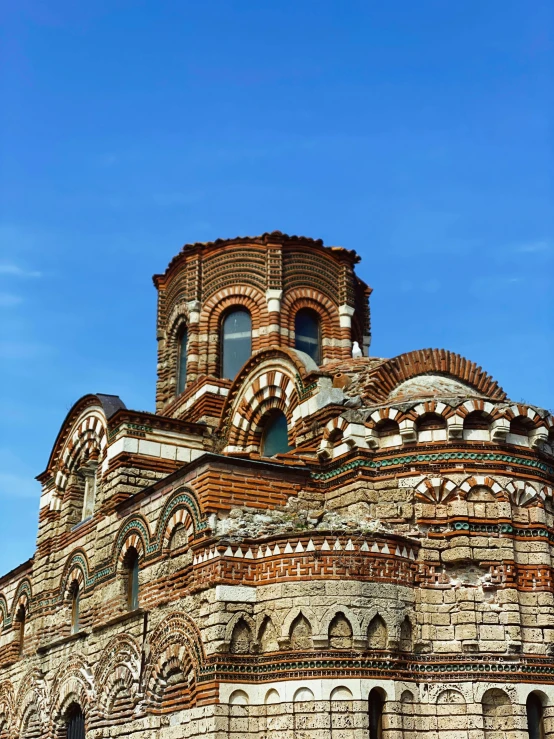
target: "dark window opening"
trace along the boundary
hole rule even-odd
[[[486,414],[480,411],[473,411],[466,416],[464,420],[463,425],[464,429],[481,430],[488,430],[490,422]]]
[[[515,435],[528,436],[530,432],[535,428],[532,422],[528,417],[522,416],[518,416],[511,421],[510,426],[510,433]]]
[[[528,697],[526,702],[527,720],[529,739],[544,739],[543,706],[539,696],[532,692]]]
[[[446,420],[441,416],[435,413],[428,413],[418,418],[416,425],[419,431],[427,430],[431,430],[446,429]]]
[[[185,390],[186,384],[187,353],[187,330],[185,327],[180,336],[179,344],[178,367],[177,395],[181,393]]]
[[[66,717],[66,739],[85,739],[85,726],[84,715],[80,706],[76,704],[72,704],[68,710]]]
[[[384,705],[384,696],[382,690],[375,688],[370,691],[368,703],[369,723],[369,739],[383,739],[383,728],[382,724]]]
[[[139,606],[139,559],[138,552],[131,546],[125,557],[125,564],[127,571],[127,603],[129,611],[135,611]]]
[[[399,434],[399,426],[397,422],[393,420],[389,419],[383,419],[377,424],[376,429],[377,434],[380,438],[384,438],[392,436]]]
[[[245,309],[237,309],[227,314],[223,321],[222,328],[222,346],[221,357],[222,377],[233,380],[251,355],[252,349],[252,331],[250,314]]]
[[[19,656],[23,654],[25,643],[25,635],[26,617],[26,613],[25,606],[21,605],[17,611],[16,620],[19,626],[18,643],[18,648]]]
[[[273,411],[266,420],[262,437],[261,450],[262,456],[271,457],[275,455],[289,452],[293,448],[289,445],[288,436],[288,428],[286,416],[280,411]]]
[[[78,584],[74,583],[72,590],[71,615],[71,633],[74,634],[78,633],[80,629],[80,592]]]
[[[313,311],[309,309],[302,309],[296,314],[295,321],[295,348],[308,354],[318,366],[321,362],[321,336],[320,321],[318,315]]]

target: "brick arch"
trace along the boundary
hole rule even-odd
[[[448,502],[454,498],[457,492],[457,488],[456,484],[445,478],[439,477],[429,478],[427,477],[415,487],[416,497],[421,502],[437,504],[443,504]]]
[[[486,400],[474,398],[465,401],[457,407],[456,412],[460,417],[464,418],[471,413],[476,412],[480,412],[492,419],[500,417],[501,413],[497,406]]]
[[[199,630],[194,622],[187,614],[180,612],[173,612],[161,621],[149,638],[147,662],[143,680],[146,709],[152,713],[163,713],[166,688],[169,676],[174,675],[180,671],[184,677],[192,670],[193,674],[192,682],[187,681],[187,689],[182,698],[186,707],[193,707],[196,703],[198,672],[206,660]]]
[[[10,680],[6,680],[0,684],[0,737],[10,737],[15,715],[16,708],[15,695],[13,685]]]
[[[522,404],[514,404],[504,409],[504,417],[511,421],[518,417],[522,417],[528,419],[536,429],[542,426],[546,426],[545,422],[534,409]]]
[[[13,723],[15,729],[18,736],[20,737],[30,714],[36,712],[41,728],[44,728],[44,722],[48,716],[49,707],[50,705],[49,696],[43,673],[37,668],[31,668],[24,676],[19,685],[14,705],[15,711]]]
[[[131,547],[135,547],[140,559],[143,559],[147,554],[151,538],[148,523],[144,517],[138,514],[135,514],[121,526],[115,541],[112,551],[112,559],[114,571],[123,564],[125,556]]]
[[[512,503],[517,506],[524,506],[534,502],[544,500],[545,494],[542,488],[537,483],[521,480],[512,480],[507,484],[506,489]]]
[[[199,355],[198,370],[199,374],[220,375],[219,363],[221,322],[224,314],[233,308],[245,308],[250,313],[252,324],[252,352],[259,350],[265,345],[264,337],[259,334],[260,329],[266,326],[268,321],[267,302],[264,293],[253,287],[237,286],[222,289],[211,296],[204,304],[201,309],[198,327],[198,333],[200,337],[206,337],[205,342],[199,342]]]
[[[434,374],[450,376],[467,384],[489,399],[497,401],[506,401],[506,394],[493,378],[484,371],[481,367],[459,355],[444,349],[424,349],[406,353],[381,363],[368,377],[363,395],[375,403],[385,403],[389,395],[397,386],[410,379],[424,374]]]
[[[88,559],[85,553],[82,549],[78,549],[71,554],[68,558],[60,581],[60,587],[59,592],[60,598],[64,601],[68,599],[70,592],[72,583],[76,581],[79,585],[79,589],[86,590],[89,579],[89,566]]]
[[[378,426],[381,421],[388,420],[399,422],[403,416],[402,411],[392,406],[391,406],[374,411],[370,416],[367,422],[368,426],[374,428]]]
[[[182,329],[183,325],[189,326],[190,322],[190,312],[188,303],[184,302],[181,302],[175,305],[166,323],[166,340],[169,342],[174,341]]]
[[[165,376],[166,380],[172,379],[170,395],[175,395],[177,387],[178,368],[181,334],[186,327],[188,332],[187,343],[187,376],[189,367],[188,355],[194,354],[198,338],[191,336],[190,310],[187,302],[180,302],[174,307],[170,316],[167,322],[167,329],[165,337],[165,350],[163,356],[165,367]]]
[[[25,609],[26,615],[28,616],[30,612],[30,608],[32,600],[32,587],[29,578],[25,577],[18,585],[15,595],[12,602],[11,615],[11,621],[14,622],[19,608],[22,605]]]
[[[324,428],[323,434],[317,452],[319,459],[323,461],[335,458],[355,448],[362,449],[375,448],[379,444],[376,440],[375,433],[373,429],[361,423],[356,423],[348,421],[343,417],[339,416],[328,421]],[[332,440],[332,435],[336,432],[341,432],[341,437],[340,442],[336,447]]]
[[[63,423],[51,453],[46,472],[39,478],[44,483],[49,476],[54,485],[56,500],[61,500],[65,494],[70,475],[77,470],[82,462],[90,460],[101,464],[105,457],[107,446],[107,434],[108,422],[102,399],[105,396],[89,395],[79,400],[71,410]],[[117,407],[126,407],[118,397],[110,401]]]
[[[324,428],[323,435],[324,440],[328,441],[333,433],[340,430],[344,434],[348,428],[351,423],[344,418],[345,417],[339,416],[328,421]]]
[[[68,709],[74,702],[79,705],[85,717],[85,722],[88,727],[94,717],[97,704],[97,698],[92,671],[83,657],[77,654],[72,656],[60,666],[54,675],[51,687],[51,698],[50,713],[52,730],[51,734],[53,739],[64,739],[66,729],[65,716]]]
[[[169,544],[169,540],[176,525],[184,522],[186,515],[190,516],[194,530],[194,535],[199,532],[204,531],[208,528],[208,520],[202,511],[200,503],[194,490],[188,486],[178,488],[165,504],[157,524],[154,539],[154,543],[158,549],[166,549]]]
[[[104,648],[99,658],[95,673],[95,683],[98,687],[98,713],[105,718],[109,718],[115,699],[121,691],[127,693],[133,704],[138,694],[141,662],[141,648],[135,638],[127,634],[118,634],[112,638]]]
[[[272,410],[280,410],[286,417],[289,430],[289,436],[294,442],[294,412],[298,405],[298,396],[293,379],[282,373],[268,372],[262,374],[254,380],[250,386],[245,386],[243,394],[237,398],[237,402],[232,424],[229,430],[226,447],[226,451],[250,451],[259,452],[263,427],[263,418]],[[271,378],[271,374],[280,376]]]
[[[266,370],[285,373],[288,378],[292,379],[298,393],[304,399],[311,394],[312,385],[305,386],[304,381],[316,367],[307,366],[297,352],[289,348],[281,348],[274,347],[254,353],[250,360],[241,370],[231,385],[222,411],[219,429],[224,429],[228,424],[237,405],[237,397],[244,394],[245,388],[259,374],[265,369],[261,365],[267,365]]]
[[[265,419],[271,411],[281,411],[287,419],[287,424],[289,428],[289,438],[294,437],[292,412],[294,409],[287,405],[287,399],[281,396],[276,397],[275,396],[265,399],[261,399],[258,405],[252,415],[250,428],[250,432],[244,442],[243,447],[248,451],[256,453],[261,453],[261,443],[263,434],[265,427]]]
[[[322,293],[312,288],[297,288],[286,292],[282,302],[281,315],[281,328],[284,329],[287,345],[294,349],[295,322],[296,314],[301,310],[307,308],[312,310],[320,317],[321,337],[322,342],[321,349],[322,363],[337,359],[348,359],[351,355],[351,347],[347,346],[333,345],[339,343],[345,332],[341,330],[340,319],[338,307],[332,300]],[[350,339],[350,334],[345,338]]]
[[[315,384],[305,386],[302,378],[309,372],[300,356],[294,350],[273,348],[256,353],[245,366],[233,383],[222,412],[219,431],[227,452],[244,451],[251,443],[254,449],[258,449],[261,430],[259,423],[263,415],[274,407],[284,412],[289,426],[289,437],[294,441],[296,424],[300,419],[298,407],[301,402],[307,399],[315,388]]]
[[[507,495],[505,490],[499,483],[489,476],[472,475],[462,482],[459,487],[460,497],[465,499],[472,489],[476,487],[484,487],[489,488],[492,494],[499,500],[507,500]]]
[[[4,595],[0,593],[0,635],[4,627],[5,628],[8,624],[9,618],[9,613],[7,601]]]

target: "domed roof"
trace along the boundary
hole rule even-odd
[[[324,364],[323,370],[333,375],[337,386],[342,387],[347,396],[359,396],[366,407],[391,403],[438,397],[448,398],[457,397],[475,397],[502,402],[508,399],[506,394],[494,379],[473,362],[448,350],[438,349],[424,349],[406,353],[390,359],[384,359],[365,357]]]
[[[451,377],[443,376],[435,374],[417,376],[404,381],[389,393],[387,400],[391,402],[402,402],[414,399],[421,399],[441,397],[484,397],[476,389],[465,383]]]

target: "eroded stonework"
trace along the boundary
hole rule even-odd
[[[353,354],[354,342],[369,354],[369,288],[355,276],[356,253],[314,240],[277,233],[186,246],[155,281],[158,292],[158,374],[156,414],[129,410],[116,395],[85,395],[67,414],[43,474],[37,545],[33,558],[0,579],[0,739],[101,737],[239,739],[270,736],[274,739],[484,739],[554,736],[554,619],[552,549],[554,538],[554,418],[540,408],[510,401],[496,382],[472,362],[445,350],[418,350],[389,360]],[[250,347],[235,378],[224,377],[226,340]],[[249,314],[252,329],[225,333],[225,320],[237,309]],[[266,457],[271,432],[278,452]],[[276,426],[285,417],[285,439]]]

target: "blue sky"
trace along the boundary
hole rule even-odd
[[[549,0],[522,1],[340,0],[219,1],[116,0],[85,3],[31,0],[2,1],[0,157],[0,574],[33,554],[39,490],[34,477],[43,470],[64,415],[78,398],[88,392],[118,393],[130,408],[153,410],[155,380],[155,291],[150,280],[186,242],[279,230],[323,238],[326,243],[355,249],[364,257],[359,272],[372,287],[373,355],[392,356],[418,347],[448,347],[483,365],[514,398],[554,409],[552,374],[554,354],[554,271],[552,119],[553,19]]]

